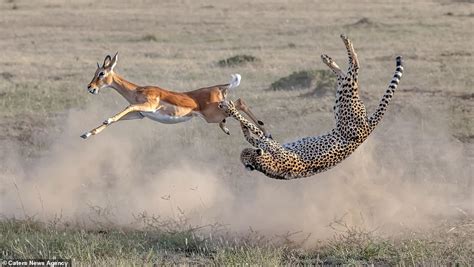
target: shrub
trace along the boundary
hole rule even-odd
[[[320,92],[324,92],[328,90],[332,90],[334,87],[336,82],[336,78],[334,74],[328,70],[301,70],[303,71],[294,72],[288,76],[281,78],[274,82],[270,85],[270,89],[275,90],[298,90],[303,89],[314,88],[314,92],[317,94]]]
[[[250,55],[246,55],[244,54],[242,55],[237,55],[226,59],[220,60],[219,60],[217,64],[221,67],[230,67],[244,65],[249,63],[253,63],[260,62],[260,59]]]

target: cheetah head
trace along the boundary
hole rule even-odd
[[[242,151],[240,158],[242,163],[248,171],[260,170],[262,169],[262,165],[265,160],[266,157],[265,153],[266,154],[262,149],[246,148]]]

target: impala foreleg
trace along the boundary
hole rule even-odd
[[[116,122],[120,120],[125,116],[130,114],[132,112],[154,112],[159,109],[157,104],[155,103],[142,103],[144,104],[139,104],[131,105],[126,108],[121,112],[120,112],[104,121],[103,124],[106,125]]]
[[[99,133],[112,123],[116,122],[120,120],[142,119],[144,117],[138,112],[154,112],[159,108],[153,108],[153,106],[158,106],[148,103],[138,104],[129,106],[121,112],[103,122],[103,124],[80,136],[84,139],[86,139],[93,135],[95,135]]]
[[[100,126],[95,128],[90,131],[85,133],[82,136],[81,134],[81,138],[86,139],[93,135],[95,135],[99,133],[107,127],[107,125],[102,125]]]

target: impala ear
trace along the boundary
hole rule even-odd
[[[117,63],[118,59],[118,52],[116,52],[116,53],[112,59],[111,58],[110,69],[112,70],[114,69]]]
[[[110,55],[107,55],[104,60],[103,65],[102,67],[104,68],[108,68],[111,62],[111,58]]]

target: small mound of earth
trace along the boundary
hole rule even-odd
[[[303,70],[295,72],[287,76],[281,78],[271,84],[270,87],[271,90],[290,90],[313,89],[304,95],[310,95],[323,96],[328,92],[333,91],[336,83],[336,77],[331,71],[327,70]]]
[[[242,54],[243,55],[237,55],[226,59],[220,60],[216,63],[221,67],[231,67],[244,65],[249,63],[253,63],[260,62],[261,60],[255,56]]]
[[[380,26],[380,23],[374,21],[366,17],[364,17],[355,22],[356,23],[346,25],[346,26],[361,27],[375,27]]]
[[[1,72],[0,74],[0,78],[1,77],[6,80],[8,81],[12,81],[10,80],[15,76],[9,72]]]
[[[138,41],[151,42],[157,42],[158,40],[158,39],[155,35],[151,34],[146,34],[148,35],[145,35],[138,40]]]

